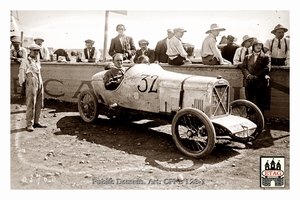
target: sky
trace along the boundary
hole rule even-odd
[[[149,41],[149,48],[155,48],[156,43],[160,40],[166,37],[168,28],[182,27],[187,30],[181,41],[193,44],[196,48],[200,49],[202,42],[207,35],[205,32],[210,29],[211,23],[216,23],[227,30],[221,32],[217,42],[219,42],[222,36],[233,35],[237,39],[236,43],[241,45],[243,36],[247,34],[256,37],[264,42],[268,39],[275,36],[270,33],[277,24],[281,24],[290,30],[290,10],[191,10],[177,9],[175,10],[127,10],[127,15],[123,15],[111,12],[109,12],[108,21],[107,41],[108,47],[111,39],[117,35],[116,29],[116,25],[120,23],[124,24],[126,28],[125,34],[133,37],[136,46],[138,46],[138,40],[145,39]],[[105,10],[101,9],[81,10],[12,10],[13,21],[10,28],[16,30],[10,35],[21,35],[21,30],[24,37],[41,37],[45,40],[44,45],[55,49],[60,48],[84,48],[86,39],[93,39],[97,48],[103,48],[104,42],[105,20]],[[290,34],[289,30],[286,35]]]

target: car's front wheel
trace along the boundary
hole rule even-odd
[[[216,138],[215,131],[214,127],[210,120],[205,113],[197,109],[193,108],[184,108],[177,113],[174,117],[172,123],[172,136],[175,143],[178,149],[184,154],[191,157],[196,158],[200,158],[210,154],[215,146],[215,142]]]
[[[85,90],[81,92],[78,98],[78,110],[82,119],[86,122],[89,123],[93,123],[98,117],[99,106],[97,98],[94,93],[94,92],[89,90]]]

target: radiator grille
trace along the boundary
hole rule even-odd
[[[228,112],[229,90],[229,86],[227,85],[217,85],[213,88],[212,109],[212,116],[216,116],[225,114]]]

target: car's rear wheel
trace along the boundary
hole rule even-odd
[[[236,100],[230,103],[230,114],[233,115],[241,117],[246,118],[251,121],[257,125],[257,128],[254,130],[248,135],[233,134],[229,134],[231,138],[239,142],[247,142],[255,140],[262,132],[264,128],[264,118],[262,113],[258,107],[253,103],[249,101],[244,99],[239,99],[241,100]]]
[[[85,122],[89,123],[93,123],[98,117],[99,106],[97,98],[94,93],[94,92],[89,90],[85,90],[81,92],[78,98],[78,109],[81,117]]]
[[[172,136],[175,143],[178,149],[184,154],[191,157],[196,158],[200,158],[210,154],[214,148],[216,139],[215,130],[210,120],[206,114],[199,110],[194,108],[184,108],[177,113],[174,117],[172,123]]]

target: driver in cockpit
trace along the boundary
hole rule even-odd
[[[108,90],[115,90],[119,85],[123,79],[124,77],[125,69],[123,66],[123,55],[121,54],[116,54],[113,59],[113,63],[109,63],[108,66],[110,68],[105,74],[103,80],[104,80],[105,88]]]

